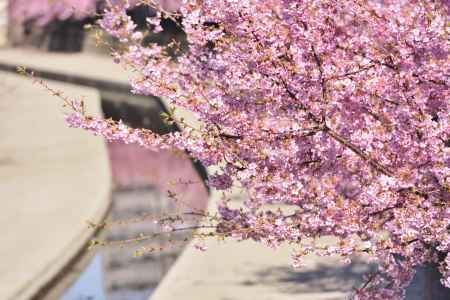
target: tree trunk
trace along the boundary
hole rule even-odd
[[[411,284],[406,291],[406,300],[450,300],[450,289],[445,288],[440,282],[441,276],[440,272],[438,270],[436,265],[430,265],[432,264],[417,268],[417,272]]]

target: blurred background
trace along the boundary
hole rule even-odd
[[[143,245],[103,246],[90,251],[84,249],[90,238],[98,238],[118,244],[122,241],[161,231],[161,227],[155,224],[154,219],[188,210],[206,208],[208,193],[204,183],[205,171],[199,164],[193,162],[187,155],[168,151],[152,152],[133,145],[126,145],[119,143],[102,143],[105,151],[92,152],[93,160],[107,156],[111,188],[111,196],[106,200],[89,193],[89,203],[107,201],[104,211],[109,227],[98,232],[88,228],[85,221],[94,216],[87,212],[78,219],[77,227],[72,226],[74,232],[64,232],[64,238],[56,236],[52,237],[54,249],[60,247],[52,257],[42,258],[42,264],[34,267],[38,275],[41,271],[52,278],[35,289],[35,295],[28,297],[21,291],[28,289],[26,273],[33,273],[29,265],[13,272],[17,265],[5,267],[0,272],[2,282],[24,280],[14,288],[0,285],[0,299],[13,299],[112,300],[146,300],[190,239],[190,232],[159,236],[145,243],[145,247],[165,250],[136,257],[132,254]],[[159,115],[166,110],[159,98],[134,95],[129,92],[127,73],[118,66],[114,66],[107,49],[97,46],[95,29],[87,30],[88,25],[95,25],[105,6],[104,1],[88,0],[0,0],[0,90],[3,104],[23,99],[23,109],[31,113],[25,118],[11,119],[11,127],[24,129],[16,131],[7,131],[9,135],[21,135],[32,125],[38,132],[41,121],[31,122],[43,117],[39,110],[34,108],[38,105],[44,110],[49,111],[44,106],[59,106],[58,100],[47,95],[41,87],[31,85],[31,81],[13,75],[17,66],[26,66],[50,85],[60,86],[63,92],[75,86],[81,94],[76,97],[91,93],[91,99],[86,99],[89,107],[101,106],[99,112],[107,118],[120,119],[131,126],[148,128],[160,133],[178,130],[175,126],[166,125]],[[8,198],[8,204],[22,215],[11,216],[2,212],[0,224],[19,234],[29,235],[29,226],[35,220],[68,214],[77,206],[65,198],[65,210],[55,211],[52,201],[46,202],[52,195],[46,194],[39,199],[33,196],[33,201],[39,200],[42,211],[31,210],[25,211],[18,207],[17,190],[12,190],[13,197]],[[0,178],[9,178],[9,185],[5,180],[0,186],[3,191],[10,190],[15,183],[26,180],[33,181],[43,170],[24,163],[6,169],[0,162]],[[162,20],[163,33],[146,36],[147,42],[156,41],[163,44],[175,39],[184,42],[184,33],[169,20]],[[78,239],[80,232],[85,232],[84,241],[78,245],[78,254],[61,262],[66,271],[42,271],[49,264],[63,256],[68,242]],[[151,8],[132,4],[129,14],[142,30],[146,29],[146,18],[156,16]],[[40,142],[40,148],[58,147],[59,125],[62,129],[66,125],[58,119],[57,125],[41,128],[48,133]],[[18,137],[16,142],[0,147],[4,154],[30,146]],[[64,161],[69,160],[62,152],[58,162],[54,155],[46,156],[46,164],[63,164],[59,174],[72,171],[64,166]],[[17,226],[12,230],[10,219],[19,217],[29,220],[27,228],[23,234]],[[8,254],[16,260],[22,259],[16,250],[22,246],[12,238]],[[43,98],[48,98],[48,102],[41,104],[31,102],[27,95],[35,95],[43,92]],[[5,118],[17,113],[13,108],[1,106],[0,113]],[[176,1],[163,1],[162,5],[169,9],[176,9]],[[59,180],[49,179],[48,185],[41,188],[52,190]],[[75,149],[82,148],[85,142],[61,145]],[[167,195],[169,190],[179,195],[177,203]],[[6,174],[12,170],[21,172],[22,176],[14,177]],[[51,236],[53,224],[49,224],[46,233]],[[17,189],[27,189],[27,184],[17,184]],[[104,37],[109,44],[115,45],[117,41]],[[6,133],[6,125],[2,123],[0,132]],[[100,137],[96,141],[89,139],[85,143],[99,143]],[[15,93],[17,89],[23,90],[25,94]],[[64,135],[72,135],[72,131],[65,131]],[[46,240],[42,239],[36,242],[45,244]],[[40,227],[46,224],[35,221]],[[82,178],[82,174],[72,174]]]

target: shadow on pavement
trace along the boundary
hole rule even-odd
[[[255,274],[257,279],[255,282],[251,281],[242,282],[243,285],[253,285],[257,284],[266,285],[274,285],[279,286],[281,292],[294,294],[303,293],[340,292],[347,293],[351,292],[352,288],[357,287],[362,283],[363,277],[366,273],[373,270],[374,266],[369,265],[361,259],[354,259],[350,265],[344,266],[341,264],[337,264],[332,265],[324,263],[318,263],[313,270],[307,268],[296,270],[288,266],[284,267],[276,267],[260,271]]]

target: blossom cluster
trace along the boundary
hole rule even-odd
[[[220,202],[217,234],[242,239],[251,239],[275,246],[284,243],[303,246],[293,256],[295,265],[301,265],[301,257],[306,254],[337,255],[347,258],[362,253],[378,263],[378,272],[371,275],[364,286],[354,292],[354,299],[401,299],[414,274],[414,267],[427,263],[438,263],[443,276],[442,283],[450,288],[450,153],[449,34],[447,1],[405,0],[353,0],[327,1],[259,0],[223,1],[182,0],[176,14],[161,10],[162,16],[175,18],[186,33],[189,47],[175,58],[168,55],[168,48],[177,46],[175,41],[166,46],[143,43],[131,19],[126,17],[123,6],[114,6],[106,10],[101,24],[105,30],[123,42],[123,48],[114,53],[115,59],[133,67],[135,74],[131,81],[134,93],[163,97],[175,107],[192,112],[201,123],[199,127],[185,125],[183,132],[163,139],[151,133],[144,143],[128,132],[112,135],[116,139],[145,144],[173,146],[188,150],[191,155],[205,164],[217,166],[221,173],[211,175],[210,184],[219,189],[229,190],[234,185],[240,185],[248,192],[245,206],[238,209],[227,207],[227,201]],[[111,124],[106,121],[84,119],[76,115],[68,119],[72,126],[86,128],[111,138]],[[320,247],[314,242],[321,237],[332,235],[338,240],[335,246]],[[290,214],[266,209],[273,204],[291,207]]]

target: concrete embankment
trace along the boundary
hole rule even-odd
[[[36,299],[48,291],[53,284],[63,277],[69,266],[82,255],[86,245],[95,232],[86,225],[88,220],[100,222],[107,213],[110,203],[110,173],[108,159],[104,141],[84,131],[69,129],[64,123],[61,103],[38,86],[33,86],[30,80],[19,76],[0,72],[0,173],[0,190],[2,209],[0,216],[0,227],[4,232],[0,249],[0,299],[9,300]],[[97,90],[52,82],[48,82],[52,87],[62,91],[69,96],[76,97],[85,96],[94,115],[100,113],[100,98]]]

